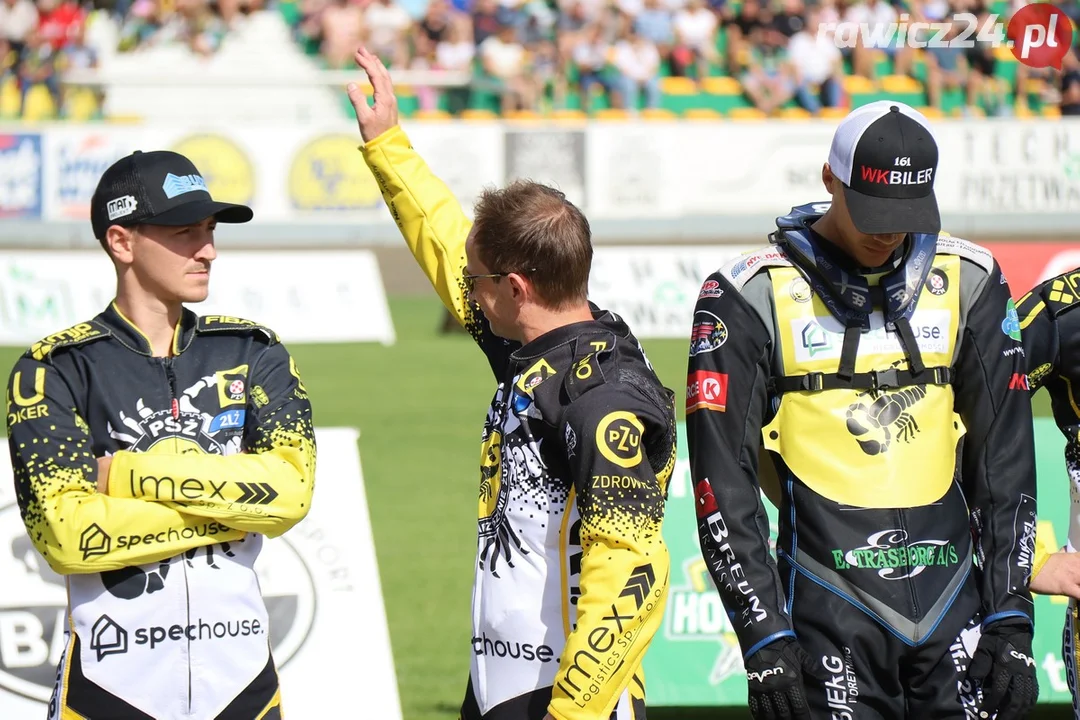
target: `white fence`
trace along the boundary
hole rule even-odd
[[[482,187],[524,177],[556,184],[587,211],[598,241],[756,240],[770,231],[773,219],[799,203],[828,199],[820,180],[835,121],[798,122],[671,122],[641,121],[570,124],[479,122],[404,123],[413,143],[468,209]],[[399,241],[374,181],[357,151],[360,140],[355,123],[343,122],[314,127],[229,125],[0,125],[0,242],[9,245],[94,245],[87,220],[89,197],[102,171],[115,159],[135,149],[175,149],[192,157],[218,198],[252,204],[257,220],[229,230],[228,239],[254,244],[377,245]],[[1080,122],[1069,120],[986,120],[936,122],[941,157],[936,188],[946,228],[956,234],[984,238],[996,235],[1074,235],[1080,203]]]

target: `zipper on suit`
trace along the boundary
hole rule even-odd
[[[183,570],[183,576],[185,587],[186,627],[191,627],[192,623],[191,618],[191,610],[190,585],[187,570],[186,554],[181,558],[180,563]],[[192,647],[192,642],[190,638],[186,638],[187,650],[188,690],[188,713],[192,713],[193,695],[193,673],[191,657]]]
[[[179,417],[179,407],[176,389],[176,380],[171,358],[164,359],[164,367],[169,386],[170,394],[171,416],[175,419]]]
[[[171,414],[174,419],[179,418],[179,407],[175,373],[173,366],[173,357],[168,357],[163,360],[163,364],[169,388],[170,408]],[[191,642],[188,638],[187,645],[187,713],[191,714],[193,701],[193,683],[191,659]],[[188,578],[186,557],[182,554],[180,564],[182,568],[185,588],[185,602],[187,621],[187,626],[191,626],[191,612],[190,589]]]
[[[908,577],[905,579],[909,589],[913,613],[912,617],[919,617],[919,605],[916,590],[916,583],[910,575],[912,568],[907,566]],[[907,555],[908,561],[910,564],[910,540],[905,521],[905,515],[903,509],[899,509],[897,514],[898,518],[898,523],[904,538],[904,551]]]

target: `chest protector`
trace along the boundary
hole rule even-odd
[[[954,408],[951,367],[960,335],[960,257],[936,254],[937,235],[911,235],[900,267],[878,276],[855,275],[840,269],[823,254],[807,227],[821,215],[803,206],[780,220],[772,238],[793,264],[769,269],[775,307],[779,372],[770,382],[770,395],[780,401],[774,418],[763,430],[763,447],[780,455],[792,473],[817,494],[843,505],[864,508],[905,508],[930,504],[944,497],[954,478],[957,445],[966,430]]]

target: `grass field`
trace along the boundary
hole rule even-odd
[[[360,429],[360,449],[405,720],[446,720],[455,718],[468,672],[469,609],[472,566],[475,551],[476,473],[480,428],[495,384],[486,364],[468,336],[439,334],[442,312],[433,294],[429,297],[392,299],[391,307],[398,340],[394,346],[364,345],[290,346],[312,399],[317,426],[352,426]],[[642,341],[663,382],[678,393],[685,385],[686,341]],[[686,719],[722,717],[716,709],[695,712],[682,710],[649,716]],[[6,377],[20,350],[0,347],[0,361]],[[1036,398],[1036,412],[1049,415],[1045,392]],[[1061,705],[1042,717],[1056,717],[1066,709]]]

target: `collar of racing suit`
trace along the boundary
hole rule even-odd
[[[148,356],[152,356],[152,346],[147,336],[129,319],[119,310],[114,299],[95,320],[109,329],[113,335],[132,351]],[[195,335],[199,317],[191,310],[184,308],[173,338],[173,354],[178,355],[187,349]]]
[[[619,337],[625,337],[629,332],[628,327],[623,320],[610,311],[602,310],[590,301],[589,305],[594,319],[571,323],[551,330],[514,351],[511,356],[514,361],[523,361],[537,358],[550,352],[557,347],[567,343],[584,334],[592,332],[601,333],[613,333]]]
[[[870,268],[859,265],[855,260],[832,241],[819,233],[808,225],[806,229],[819,250],[837,265],[850,273],[855,273],[863,275],[875,275],[889,272],[897,268],[904,258],[911,241],[910,235],[906,237],[884,264],[875,268]]]
[[[910,234],[897,250],[900,254],[899,259],[894,255],[890,262],[892,266],[875,283],[881,289],[871,290],[870,282],[877,273],[869,273],[863,268],[858,268],[848,256],[809,227],[823,214],[813,205],[797,206],[786,216],[777,219],[777,231],[771,235],[772,242],[783,247],[786,255],[800,270],[817,295],[824,301],[830,313],[846,326],[870,327],[870,314],[875,306],[882,307],[887,322],[895,322],[901,318],[910,320],[919,293],[929,271],[936,249],[937,235]]]

